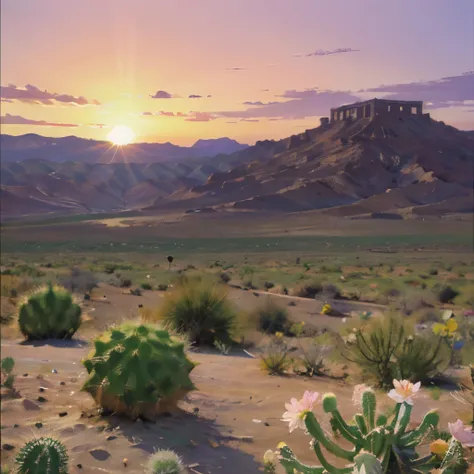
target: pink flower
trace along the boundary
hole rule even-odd
[[[463,445],[470,448],[474,447],[474,432],[469,426],[465,426],[462,421],[458,419],[455,423],[448,423],[449,430],[452,436]]]
[[[398,403],[406,403],[413,406],[413,400],[418,394],[421,385],[420,381],[414,384],[406,380],[399,381],[394,379],[393,382],[394,388],[388,394],[388,396]]]
[[[307,413],[312,412],[314,405],[318,400],[319,396],[318,392],[305,391],[302,399],[298,401],[293,397],[290,402],[285,404],[286,411],[282,417],[282,421],[289,423],[289,429],[290,433],[298,428],[305,429],[305,425],[304,421]]]

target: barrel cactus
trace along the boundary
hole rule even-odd
[[[28,442],[24,446],[16,457],[17,471],[20,474],[68,474],[68,457],[66,447],[58,440],[48,437],[41,437]]]
[[[98,404],[106,412],[122,413],[132,417],[152,418],[155,414],[172,411],[180,399],[188,392],[195,388],[189,376],[195,365],[186,356],[183,343],[171,338],[168,332],[151,325],[124,324],[100,335],[94,342],[94,350],[82,361],[89,375],[82,389],[91,394]]]
[[[170,450],[159,450],[152,455],[149,460],[147,467],[146,474],[185,474],[184,466],[182,462],[180,457],[174,452]]]
[[[72,296],[66,289],[49,284],[47,288],[41,288],[33,292],[20,307],[18,316],[19,328],[23,335],[29,340],[37,340],[53,338],[56,339],[71,339],[81,324],[81,309],[79,305],[74,302]]]

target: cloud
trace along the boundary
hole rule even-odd
[[[155,115],[151,112],[143,112],[142,115],[145,116],[150,116]]]
[[[243,105],[252,106],[260,106],[276,104],[279,102],[269,102],[265,103],[261,101],[257,101],[253,102],[251,101],[247,101],[243,103]]]
[[[207,95],[207,98],[211,98],[212,96],[211,95]]]
[[[170,99],[173,97],[172,94],[162,90],[158,90],[154,95],[150,95],[151,98],[156,99]]]
[[[462,74],[462,75],[447,77],[437,80],[424,81],[400,84],[388,85],[382,85],[378,87],[364,90],[359,92],[381,93],[386,94],[383,99],[400,100],[424,100],[426,108],[441,108],[465,105],[465,102],[474,100],[474,71]]]
[[[14,101],[10,99],[8,99],[0,98],[0,102],[11,103],[15,102]]]
[[[267,92],[271,90],[269,89],[263,89],[260,91],[265,92]]]
[[[59,102],[63,104],[80,106],[93,105],[100,105],[100,102],[94,99],[89,101],[83,96],[76,97],[69,94],[61,94],[48,92],[47,90],[41,90],[34,85],[28,84],[23,88],[19,88],[12,84],[7,85],[9,86],[0,86],[0,95],[3,101],[18,101],[31,104],[52,105]]]
[[[5,125],[30,125],[50,127],[59,127],[74,128],[80,126],[77,124],[73,124],[59,123],[49,122],[42,120],[39,121],[25,118],[20,116],[16,116],[9,114],[0,117],[0,122]]]
[[[110,128],[110,126],[105,124],[88,124],[89,127],[94,128],[101,128],[99,129],[106,128]]]
[[[198,99],[203,97],[201,95],[193,94],[192,94],[187,98],[192,99]]]
[[[244,122],[258,122],[261,120],[257,119],[248,119],[244,118],[239,121]]]
[[[231,71],[241,71],[246,69],[247,68],[239,67],[234,67],[230,68],[226,68],[226,70]]]
[[[331,107],[336,107],[345,104],[359,101],[361,99],[351,92],[343,91],[321,91],[317,89],[303,90],[305,91],[290,90],[277,97],[290,100],[268,103],[261,105],[253,105],[244,110],[238,111],[228,111],[216,112],[216,115],[229,118],[264,118],[297,119],[327,115]]]
[[[156,114],[156,115],[160,116],[171,117],[187,117],[188,115],[188,114],[181,112],[175,112],[161,111]]]
[[[314,52],[305,54],[300,54],[292,55],[295,57],[316,57],[325,56],[344,53],[355,52],[359,52],[360,50],[349,48],[338,48],[340,49],[330,50],[318,50]]]
[[[207,112],[191,112],[188,117],[184,120],[186,121],[191,122],[207,122],[218,118]]]

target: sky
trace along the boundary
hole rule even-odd
[[[103,140],[116,125],[132,128],[138,142],[168,142],[188,146],[201,138],[229,137],[250,145],[258,140],[283,138],[319,125],[319,118],[329,115],[329,108],[373,97],[425,101],[424,108],[432,117],[462,129],[474,130],[474,1],[465,0],[134,0],[2,0],[1,8],[1,132],[15,135],[34,133],[55,137],[72,135]]]

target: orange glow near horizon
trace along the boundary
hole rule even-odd
[[[134,142],[136,137],[135,133],[130,127],[122,125],[114,127],[107,136],[108,140],[115,145],[120,146],[127,145]]]

